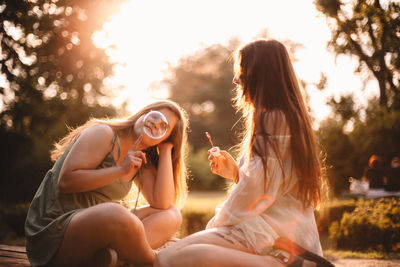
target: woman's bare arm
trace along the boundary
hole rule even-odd
[[[157,171],[154,167],[147,168],[143,171],[142,178],[142,192],[144,196],[149,203],[151,207],[159,209],[168,209],[172,204],[174,197],[175,191],[173,175],[172,158],[171,154],[172,148],[172,144],[168,143],[161,143],[159,146],[159,158],[158,167]],[[138,184],[138,181],[135,182]]]
[[[61,169],[58,184],[59,190],[64,193],[72,193],[88,191],[104,186],[126,176],[131,170],[134,164],[120,164],[122,165],[106,168],[96,169],[110,151],[112,147],[112,140],[114,133],[110,127],[106,125],[95,125],[84,130],[77,139],[65,160]]]

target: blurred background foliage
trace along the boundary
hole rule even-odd
[[[180,59],[177,65],[170,68],[164,81],[170,92],[171,98],[181,104],[188,113],[190,120],[191,130],[189,134],[189,141],[195,151],[202,148],[211,146],[210,145],[205,135],[206,130],[209,132],[216,146],[223,148],[229,148],[238,142],[237,136],[240,129],[240,114],[236,113],[230,100],[233,96],[232,85],[233,74],[232,73],[232,61],[230,60],[233,50],[239,45],[239,41],[231,40],[230,44],[226,46],[218,44],[206,48],[193,54]]]
[[[181,104],[189,115],[190,129],[188,136],[191,148],[188,160],[188,165],[191,175],[189,186],[191,190],[218,190],[227,188],[226,183],[230,183],[226,179],[222,179],[211,173],[210,170],[207,151],[211,146],[204,132],[209,132],[215,145],[236,155],[235,146],[240,141],[243,124],[241,114],[234,109],[232,100],[233,94],[233,51],[241,45],[240,40],[233,38],[226,45],[218,44],[212,45],[180,59],[177,65],[170,67],[162,82],[169,90],[171,99]],[[290,40],[283,41],[295,62],[295,52],[303,46]],[[261,31],[257,38],[268,38],[268,31]]]
[[[35,1],[21,0],[10,1],[0,0],[1,75],[5,77],[6,83],[0,83],[0,178],[0,202],[7,211],[0,218],[14,218],[6,207],[11,203],[30,202],[45,173],[51,166],[49,151],[53,143],[67,133],[67,126],[75,127],[83,123],[90,117],[114,116],[123,112],[110,105],[111,98],[118,94],[119,88],[105,87],[105,82],[113,73],[113,67],[105,51],[93,45],[92,36],[119,7],[123,0],[39,0]],[[379,155],[387,164],[393,156],[400,153],[400,61],[399,57],[400,41],[400,4],[396,1],[358,0],[343,3],[337,0],[315,0],[315,5],[330,26],[333,35],[328,46],[335,55],[346,55],[357,59],[359,64],[355,72],[365,78],[365,82],[377,81],[377,97],[368,99],[367,106],[360,106],[352,93],[330,98],[327,102],[332,109],[331,115],[320,123],[316,132],[328,169],[327,175],[334,197],[349,189],[349,176],[361,178],[371,154]],[[232,106],[232,51],[242,43],[233,37],[228,43],[211,45],[183,58],[175,65],[170,67],[162,83],[169,88],[170,98],[181,104],[189,114],[191,130],[189,134],[190,152],[188,160],[191,176],[189,184],[191,190],[222,190],[226,188],[225,180],[210,174],[206,151],[210,146],[204,132],[209,131],[215,144],[234,153],[231,149],[240,139],[242,121]],[[320,82],[314,86],[301,81],[302,87],[315,86],[322,91],[329,83],[329,79],[322,73]],[[293,60],[301,46],[287,39],[286,44]],[[18,208],[14,211],[26,210],[26,205]],[[269,37],[264,31],[259,37]],[[351,93],[359,89],[347,88]],[[342,238],[337,230],[336,239]],[[339,218],[336,230],[341,227]],[[347,218],[342,225],[350,224]]]
[[[6,83],[2,84],[0,88],[1,107],[0,112],[0,171],[0,202],[19,201],[30,201],[44,174],[51,165],[49,158],[49,150],[52,144],[67,132],[66,125],[74,127],[83,123],[91,116],[95,117],[112,116],[116,113],[115,108],[108,104],[113,93],[103,85],[103,81],[112,74],[112,65],[104,51],[94,46],[91,36],[96,30],[100,30],[106,18],[118,10],[118,0],[75,1],[25,1],[21,0],[11,1],[1,0],[0,7],[1,74],[5,76]]]
[[[91,1],[4,1],[0,3],[1,25],[1,72],[7,82],[1,85],[0,138],[1,201],[6,202],[30,201],[44,174],[51,165],[48,152],[52,144],[67,132],[67,126],[74,127],[83,123],[90,117],[114,116],[118,113],[109,101],[118,94],[119,89],[106,87],[104,81],[113,74],[113,66],[105,52],[93,44],[92,36],[119,7],[123,0],[96,0],[96,4]],[[316,132],[328,169],[328,178],[335,196],[348,189],[348,176],[361,177],[371,154],[377,154],[387,162],[400,151],[400,120],[399,91],[400,7],[398,3],[360,0],[344,4],[336,0],[315,0],[315,6],[326,17],[332,31],[332,38],[328,46],[335,55],[349,55],[358,59],[359,65],[355,72],[361,73],[365,79],[378,81],[377,97],[369,99],[366,106],[357,105],[357,101],[351,93],[330,98],[327,103],[332,109],[331,115],[321,122]],[[239,113],[232,107],[232,52],[241,44],[240,40],[233,38],[225,44],[215,44],[183,57],[177,64],[170,66],[161,83],[169,89],[170,98],[181,104],[189,114],[190,124],[189,140],[191,149],[188,161],[191,175],[190,190],[217,190],[225,188],[225,182],[209,172],[206,150],[210,146],[204,132],[209,131],[216,145],[235,153],[232,147],[239,142],[243,124]],[[294,61],[301,44],[284,41]],[[329,79],[322,73],[320,82],[314,86],[323,91],[329,83]],[[269,37],[266,30],[257,37]],[[301,81],[305,89],[311,85]],[[309,98],[304,90],[305,99]],[[357,89],[348,88],[350,92]]]
[[[365,107],[356,106],[357,101],[352,94],[343,95],[336,99],[332,97],[328,102],[332,109],[332,115],[324,121],[318,131],[322,148],[326,155],[326,160],[328,168],[328,177],[334,192],[337,195],[348,188],[348,178],[352,176],[358,178],[362,176],[367,165],[369,157],[374,154],[380,156],[384,161],[386,168],[392,158],[400,153],[400,33],[400,3],[396,1],[364,0],[357,0],[344,3],[339,0],[314,0],[316,7],[326,18],[332,33],[332,37],[328,44],[328,48],[338,56],[347,55],[357,59],[359,63],[354,73],[361,75],[364,79],[364,84],[371,80],[377,83],[377,97],[369,99]],[[319,89],[323,90],[329,81],[325,81]]]

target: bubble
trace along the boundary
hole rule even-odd
[[[154,139],[159,139],[163,137],[164,137],[167,132],[168,128],[168,122],[164,114],[158,111],[150,111],[150,112],[146,114],[143,120],[144,121],[143,126],[143,130],[145,134]]]

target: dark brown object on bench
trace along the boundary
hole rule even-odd
[[[275,241],[273,248],[276,249],[280,249],[285,251],[291,254],[287,267],[303,266],[302,262],[295,259],[299,257],[303,260],[309,261],[313,263],[318,267],[334,267],[334,265],[326,259],[305,249],[294,242],[288,239],[280,237]]]

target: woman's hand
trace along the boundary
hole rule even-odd
[[[141,139],[142,141],[142,136],[139,136],[135,143],[132,146],[128,151],[123,161],[120,166],[120,167],[123,171],[124,175],[119,179],[122,182],[129,182],[135,175],[144,162],[146,164],[147,162],[145,153],[139,150],[137,150],[140,145]]]
[[[220,156],[215,157],[211,155],[211,151],[209,149],[208,153],[210,154],[209,159],[211,161],[210,164],[212,173],[213,173],[225,178],[234,180],[235,182],[237,181],[238,173],[238,166],[236,162],[232,156],[227,152],[223,150],[220,151]]]

